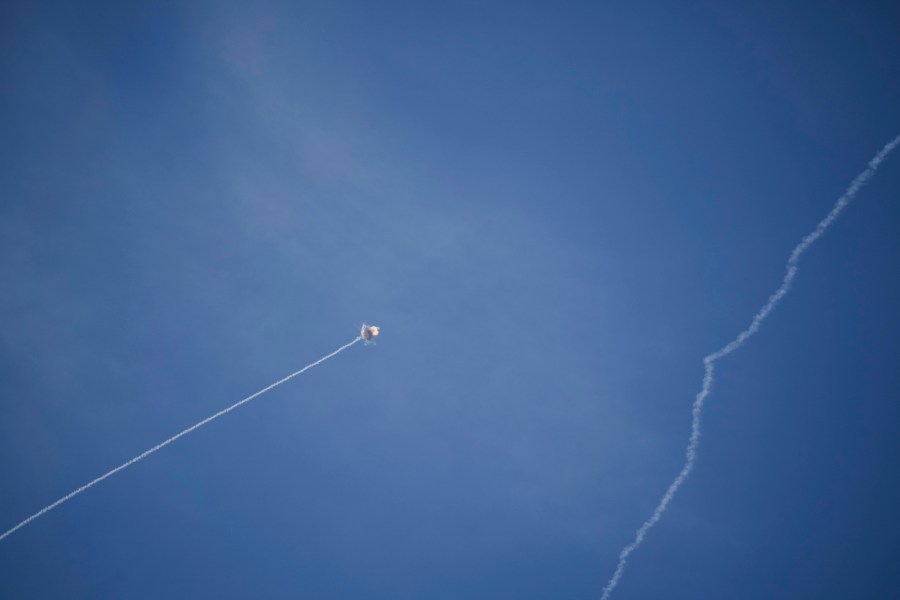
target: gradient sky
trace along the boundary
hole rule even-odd
[[[364,320],[384,327],[377,346],[358,346],[183,439],[45,515],[0,543],[0,596],[11,598],[597,598],[618,557],[681,467],[704,356],[734,337],[779,284],[787,257],[882,145],[900,132],[900,7],[890,3],[716,2],[427,3],[426,2],[5,2],[0,18],[0,530],[193,423],[352,340]],[[892,156],[825,237],[804,257],[794,289],[746,347],[719,363],[696,470],[629,564],[615,597],[625,599],[900,597],[900,529],[894,511],[900,500],[900,156]]]

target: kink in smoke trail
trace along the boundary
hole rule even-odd
[[[786,264],[786,272],[780,286],[753,318],[750,325],[733,340],[717,351],[705,357],[703,361],[705,371],[701,390],[697,395],[693,404],[691,433],[686,451],[686,462],[667,490],[652,514],[637,531],[634,540],[621,550],[615,572],[602,591],[602,600],[607,600],[621,578],[629,555],[640,546],[650,528],[658,522],[676,493],[693,468],[700,436],[700,422],[704,401],[710,393],[714,378],[714,366],[716,362],[740,348],[759,328],[762,323],[787,293],[797,273],[799,258],[826,230],[853,199],[858,191],[874,174],[880,164],[900,142],[900,135],[886,145],[870,162],[867,168],[855,178],[827,215],[818,224],[793,250]]]

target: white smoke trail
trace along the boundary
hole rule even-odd
[[[1,540],[48,512],[120,471],[143,459],[180,438],[190,433],[204,425],[244,404],[333,357],[361,340],[361,336],[333,352],[264,388],[182,431],[140,454],[48,505],[0,535]]]
[[[767,302],[754,316],[749,326],[728,344],[703,359],[705,372],[702,382],[702,387],[693,404],[691,433],[686,451],[686,462],[667,490],[651,515],[637,531],[634,540],[621,551],[615,572],[603,589],[601,600],[607,600],[621,579],[629,555],[639,547],[650,528],[658,522],[676,493],[693,468],[699,443],[701,414],[705,400],[712,389],[715,362],[740,348],[750,337],[756,333],[763,322],[787,293],[797,273],[799,258],[825,231],[853,199],[859,190],[874,174],[880,164],[900,142],[899,135],[883,148],[870,162],[867,168],[853,180],[849,187],[811,233],[805,236],[792,252],[786,264],[786,272],[780,286],[769,298]]]

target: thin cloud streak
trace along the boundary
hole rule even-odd
[[[43,508],[0,535],[0,541],[55,508],[106,479],[145,458],[182,437],[223,415],[269,391],[295,377],[331,358],[360,341],[361,337],[357,338],[333,352],[300,369],[226,408],[208,417],[151,448],[75,490]]]
[[[797,273],[799,258],[818,240],[874,174],[881,163],[900,142],[900,135],[883,147],[869,163],[868,167],[855,178],[827,215],[821,220],[813,231],[804,237],[792,252],[786,264],[786,270],[782,283],[765,304],[754,316],[750,325],[733,340],[720,349],[706,356],[703,360],[705,370],[701,390],[697,395],[693,404],[691,433],[686,451],[686,462],[667,490],[652,514],[637,531],[634,540],[621,551],[615,572],[602,591],[601,600],[607,600],[621,579],[629,555],[639,547],[649,530],[659,521],[673,498],[694,467],[700,436],[701,415],[704,403],[710,393],[714,380],[714,363],[742,347],[749,338],[757,332],[763,322],[788,292]]]

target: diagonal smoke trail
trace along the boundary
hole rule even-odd
[[[634,540],[621,551],[615,572],[602,591],[601,600],[607,600],[621,579],[629,555],[639,547],[648,532],[660,519],[674,496],[694,467],[700,435],[700,422],[704,402],[710,393],[714,378],[714,366],[716,362],[743,346],[746,341],[757,332],[762,323],[787,293],[797,273],[799,258],[826,230],[853,199],[859,190],[874,174],[880,164],[900,142],[900,135],[883,147],[869,163],[868,167],[855,178],[827,215],[818,224],[793,250],[786,264],[786,272],[780,286],[769,298],[767,302],[754,316],[749,326],[724,347],[706,356],[703,360],[705,370],[701,388],[693,404],[691,433],[686,451],[686,462],[667,490],[649,518],[637,530]]]
[[[118,472],[123,470],[200,427],[265,393],[310,369],[333,357],[361,340],[361,336],[331,353],[224,409],[180,432],[113,469],[48,505],[0,535],[0,541],[34,520]]]

